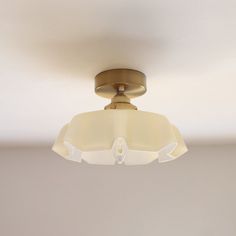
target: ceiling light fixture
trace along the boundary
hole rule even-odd
[[[111,103],[105,107],[105,110],[83,113],[75,116],[71,121],[63,127],[52,149],[64,158],[78,162],[84,161],[90,164],[113,165],[113,164],[138,165],[147,164],[156,159],[160,162],[166,162],[177,158],[186,152],[187,148],[177,128],[170,123],[165,116],[149,112],[138,111],[136,106],[130,103],[130,99],[142,95],[146,92],[146,79],[143,73],[135,70],[127,69],[113,69],[99,73],[95,78],[95,92],[100,96],[111,99]]]

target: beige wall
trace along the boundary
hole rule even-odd
[[[68,235],[95,236],[148,236],[152,235],[171,236],[236,236],[236,146],[230,146],[206,146],[190,147],[190,152],[184,157],[172,162],[164,164],[154,163],[150,165],[137,167],[109,166],[94,166],[66,161],[50,151],[49,148],[0,148],[0,236],[63,236]]]

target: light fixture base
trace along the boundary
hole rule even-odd
[[[134,98],[143,95],[146,91],[146,79],[145,74],[139,71],[131,69],[110,69],[112,70],[107,70],[100,73],[95,77],[95,93],[100,96],[103,97],[111,99],[121,92],[127,97],[130,98]]]

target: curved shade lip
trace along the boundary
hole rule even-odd
[[[161,114],[148,111],[135,110],[123,109],[110,109],[106,110],[99,110],[91,111],[80,113],[75,115],[68,124],[69,124],[75,119],[78,117],[80,117],[80,118],[84,116],[91,115],[93,116],[99,113],[119,113],[117,112],[124,113],[133,113],[135,116],[142,113],[148,115],[148,116],[161,117],[168,121],[169,122],[168,118],[165,116]]]
[[[112,159],[112,146],[117,138],[121,137],[126,144],[128,150],[125,158],[123,162],[126,165],[130,165],[147,164],[157,159],[161,162],[173,160],[187,152],[187,148],[181,136],[179,131],[176,127],[169,123],[168,119],[164,116],[150,112],[131,110],[100,110],[102,111],[87,112],[75,116],[70,123],[65,125],[62,129],[52,148],[55,152],[67,159],[73,160],[79,162],[83,160],[88,163],[93,164],[107,164],[109,165],[117,163]],[[104,155],[103,160],[100,156]],[[109,160],[109,154],[111,158]]]

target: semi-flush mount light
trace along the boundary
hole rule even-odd
[[[95,92],[100,96],[111,99],[111,103],[105,107],[105,110],[83,113],[75,116],[71,121],[63,127],[52,149],[64,158],[78,162],[84,161],[90,164],[113,165],[113,164],[138,165],[147,164],[157,159],[161,162],[169,161],[177,158],[186,152],[187,148],[177,128],[170,123],[165,116],[149,112],[138,111],[136,107],[130,103],[130,99],[142,95],[146,92],[146,79],[143,73],[135,70],[127,69],[114,69],[102,72],[95,77]]]

